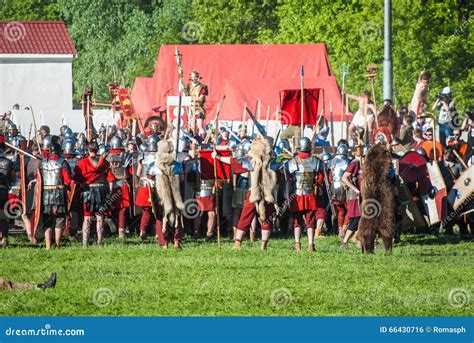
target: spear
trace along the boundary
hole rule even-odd
[[[39,136],[39,133],[37,128],[34,114],[33,109],[31,104],[28,108],[25,108],[30,110],[32,117],[32,123],[34,128],[36,140],[37,142],[38,148],[41,154],[42,154],[41,144],[41,140]]]
[[[301,93],[301,137],[304,137],[304,66],[302,64],[301,68],[300,73]]]
[[[332,101],[330,101],[329,104],[330,117],[331,125],[331,144],[333,148],[335,148],[334,131],[333,113],[332,108]]]
[[[246,122],[246,112],[247,114],[246,110],[247,104],[245,101],[244,105],[242,117],[242,128],[243,136],[246,136],[247,132],[246,133],[246,128],[243,127],[246,127],[245,120]]]
[[[218,177],[217,176],[217,161],[214,157],[214,180],[215,208],[216,225],[217,237],[217,243],[219,248],[221,247],[220,236],[220,224],[218,207],[219,203],[217,184]],[[217,140],[218,136],[218,123],[220,114],[225,97],[225,95],[224,95],[218,108],[215,120],[214,139],[214,151],[216,151]]]
[[[39,160],[42,159],[37,156],[35,156],[19,148],[18,148],[11,144],[7,142],[4,142],[5,145],[11,148],[20,153],[28,156],[34,159],[37,159]]]

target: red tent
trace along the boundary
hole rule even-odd
[[[208,85],[209,93],[206,104],[208,120],[214,118],[217,106],[222,96],[226,96],[220,120],[242,120],[244,103],[253,111],[259,98],[261,102],[261,118],[265,119],[268,106],[270,106],[270,119],[275,120],[276,107],[280,105],[279,94],[281,90],[300,88],[300,69],[303,64],[305,72],[304,82],[305,88],[320,88],[324,90],[326,116],[329,120],[329,105],[332,104],[335,121],[342,121],[342,108],[340,90],[329,61],[325,44],[280,44],[273,45],[162,45],[160,50],[153,78],[137,77],[131,94],[134,107],[144,121],[153,109],[166,110],[166,100],[168,95],[177,96],[178,80],[178,73],[175,55],[176,46],[182,56],[186,82],[191,71],[195,69],[200,72],[204,84]]]

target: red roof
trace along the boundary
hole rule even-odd
[[[69,54],[76,55],[77,51],[71,38],[63,21],[0,21],[0,54]]]

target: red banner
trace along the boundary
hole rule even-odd
[[[301,125],[301,89],[294,89],[290,90],[284,90],[280,92],[281,106],[281,121],[282,125]],[[314,89],[304,89],[304,99],[303,122],[306,125],[316,125],[318,114],[319,88]]]
[[[200,164],[201,180],[215,180],[214,165],[214,160],[211,155],[214,150],[200,150],[199,153],[200,160]],[[229,165],[217,160],[216,162],[217,172],[217,179],[229,181],[230,179],[230,165]],[[220,156],[227,157],[231,156],[231,150],[219,150],[218,153]]]
[[[128,89],[124,88],[120,88],[118,91],[118,97],[120,104],[124,117],[123,119],[128,120],[135,119],[137,118],[137,114],[136,114],[132,104],[130,94]]]

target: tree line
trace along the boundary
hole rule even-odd
[[[73,64],[74,99],[78,102],[84,85],[93,85],[96,99],[107,99],[107,84],[114,80],[131,88],[136,76],[152,76],[160,45],[165,44],[262,44],[325,43],[334,72],[340,83],[343,70],[347,71],[346,90],[355,94],[371,87],[365,76],[367,63],[378,64],[378,77],[376,81],[377,104],[382,102],[383,27],[383,1],[379,0],[129,0],[1,0],[0,20],[64,20],[79,53]],[[433,77],[430,95],[430,103],[443,87],[449,85],[460,110],[464,110],[471,106],[474,92],[473,57],[474,45],[471,33],[474,20],[474,3],[468,0],[392,0],[392,43],[394,104],[399,107],[407,105],[411,98],[419,71],[424,68],[431,70]]]

